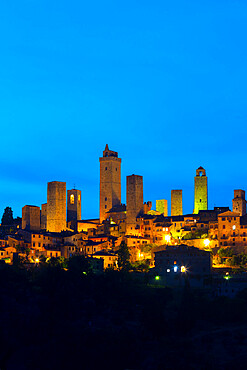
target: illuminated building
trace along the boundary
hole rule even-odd
[[[115,206],[121,204],[121,159],[117,157],[119,153],[109,150],[109,148],[107,144],[103,153],[103,157],[99,158],[100,164],[100,222],[106,219],[106,213]]]
[[[232,200],[233,212],[238,213],[239,213],[240,216],[242,216],[246,215],[246,208],[245,191],[243,190],[234,190],[234,199]]]
[[[156,200],[156,211],[157,211],[161,214],[163,214],[166,218],[168,215],[168,204],[167,200],[163,199],[161,200]]]
[[[138,215],[143,214],[143,178],[142,176],[134,175],[134,174],[130,176],[127,176],[127,193],[126,222],[126,233],[129,234],[136,234],[136,229],[137,221],[136,219]]]
[[[31,230],[40,230],[40,207],[29,205],[27,205],[22,208],[22,229]]]
[[[54,232],[60,232],[66,229],[66,183],[64,182],[53,181],[48,183],[47,192],[47,231]]]
[[[182,190],[171,190],[171,216],[178,216],[183,215],[182,200]]]
[[[208,196],[207,179],[206,172],[204,168],[203,167],[199,167],[196,171],[196,175],[194,178],[194,213],[197,214],[201,210],[207,210],[208,208]]]
[[[167,246],[165,250],[154,252],[155,256],[155,273],[160,275],[176,273],[187,273],[191,275],[205,275],[210,274],[211,270],[211,256],[210,252],[198,249],[198,248],[188,246],[184,244],[177,246]]]
[[[81,191],[76,189],[71,189],[73,190],[67,190],[67,222],[81,220]]]

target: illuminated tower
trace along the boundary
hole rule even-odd
[[[22,208],[22,229],[39,231],[40,229],[40,207],[28,205],[27,205]]]
[[[103,153],[103,157],[99,158],[100,164],[100,222],[106,219],[106,213],[114,206],[121,204],[121,160],[122,159],[118,158],[118,153],[110,150],[109,149],[107,144]]]
[[[48,182],[47,193],[47,231],[54,232],[61,232],[62,230],[66,230],[66,182],[52,181],[54,182]]]
[[[171,190],[171,216],[183,215],[182,200],[182,190]]]
[[[156,200],[156,211],[157,211],[162,214],[166,217],[168,216],[168,204],[167,200],[163,199],[161,200]]]
[[[196,175],[194,178],[194,214],[198,214],[200,210],[207,210],[208,208],[208,198],[207,179],[206,172],[204,168],[203,167],[199,167],[196,171]]]
[[[235,213],[239,213],[241,217],[242,216],[246,215],[246,204],[245,195],[245,191],[243,190],[237,189],[239,190],[234,190],[234,200],[233,198],[232,203],[233,209],[231,210]]]
[[[77,221],[77,220],[81,220],[81,191],[79,190],[73,189],[67,191],[67,222],[74,220]]]
[[[143,213],[143,178],[142,176],[134,175],[134,174],[130,176],[127,176],[127,193],[126,222],[126,230],[127,234],[135,234],[136,221],[136,217],[140,214]]]

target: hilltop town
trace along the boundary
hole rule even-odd
[[[14,222],[8,221],[8,214],[3,215],[1,228],[0,251],[0,259],[11,264],[21,259],[31,264],[37,264],[40,258],[68,258],[74,255],[82,255],[89,258],[95,269],[103,271],[108,268],[119,269],[121,265],[118,260],[119,256],[118,252],[121,246],[126,245],[129,253],[129,261],[134,267],[145,266],[145,270],[153,270],[155,274],[170,276],[186,273],[205,276],[211,273],[211,268],[234,267],[237,263],[237,256],[244,256],[247,245],[247,223],[245,190],[235,189],[232,204],[232,211],[227,207],[216,207],[208,211],[208,189],[206,172],[203,167],[199,167],[194,178],[194,209],[192,214],[183,214],[182,189],[171,189],[171,215],[168,215],[168,199],[160,199],[156,201],[156,209],[154,210],[150,201],[144,202],[143,197],[143,176],[133,174],[127,177],[126,205],[121,203],[121,158],[106,145],[103,155],[99,160],[100,166],[99,218],[85,220],[81,220],[81,190],[75,189],[66,190],[66,182],[50,181],[47,186],[47,202],[40,207],[35,205],[24,205],[22,209],[22,218]],[[6,211],[11,213],[11,209],[7,207]]]

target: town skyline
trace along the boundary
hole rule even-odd
[[[22,208],[26,205],[32,205],[36,206],[41,207],[41,205],[47,202],[47,188],[48,182],[55,181],[62,181],[66,183],[66,190],[75,189],[82,191],[82,201],[81,205],[82,211],[82,219],[99,218],[99,193],[100,188],[98,183],[98,191],[94,197],[94,207],[91,208],[95,210],[95,204],[98,204],[98,209],[93,213],[91,209],[84,209],[84,202],[87,197],[86,191],[84,195],[82,189],[75,183],[70,188],[67,182],[62,179],[51,179],[46,183],[42,185],[46,193],[41,196],[45,200],[41,203],[28,202],[28,200],[21,205],[20,214],[15,213],[15,204],[6,204],[2,211],[8,206],[12,208],[15,217],[21,217],[22,213]],[[192,188],[192,199],[188,199],[188,194],[184,190],[182,186],[178,186],[170,189],[166,194],[168,195],[167,197],[153,198],[149,199],[145,197],[145,177],[143,181],[144,197],[144,202],[152,201],[152,209],[155,210],[156,208],[156,200],[166,199],[168,203],[168,215],[171,215],[171,191],[174,190],[181,189],[183,193],[182,197],[183,207],[183,214],[192,214],[194,210],[194,178],[196,175],[196,170],[203,166],[198,166],[194,172],[192,183],[193,183]],[[232,189],[232,198],[227,200],[224,204],[217,204],[210,196],[210,179],[209,177],[208,194],[208,204],[207,208],[212,209],[215,207],[227,207],[232,208],[232,202],[234,189]],[[126,205],[126,178],[132,174],[125,175],[127,176],[121,175],[121,191],[122,203]],[[193,205],[190,211],[188,207],[189,202]],[[113,150],[117,149],[109,146],[109,150]],[[142,176],[142,174],[138,174],[133,172],[134,175]],[[207,169],[205,167],[206,175],[208,179]],[[121,167],[121,172],[123,172],[123,164]],[[89,213],[91,217],[87,217],[87,213]],[[123,162],[123,159],[120,155],[119,157]],[[242,187],[235,187],[235,189],[239,189]],[[98,159],[102,156],[103,151]],[[69,184],[73,182],[70,181]]]

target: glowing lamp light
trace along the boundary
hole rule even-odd
[[[35,261],[35,263],[39,263],[39,258],[36,258]]]
[[[143,254],[141,252],[140,257],[141,258],[143,258]]]
[[[186,272],[186,267],[185,266],[181,266],[181,271],[182,273]]]
[[[208,247],[210,243],[210,240],[208,239],[206,239],[203,241],[205,246]]]
[[[160,276],[155,276],[155,280],[160,280]]]
[[[169,235],[165,235],[165,240],[168,244],[170,242],[171,236]]]
[[[178,267],[176,266],[174,266],[174,272],[176,273],[178,271]]]
[[[168,274],[170,271],[170,269],[167,269]]]

